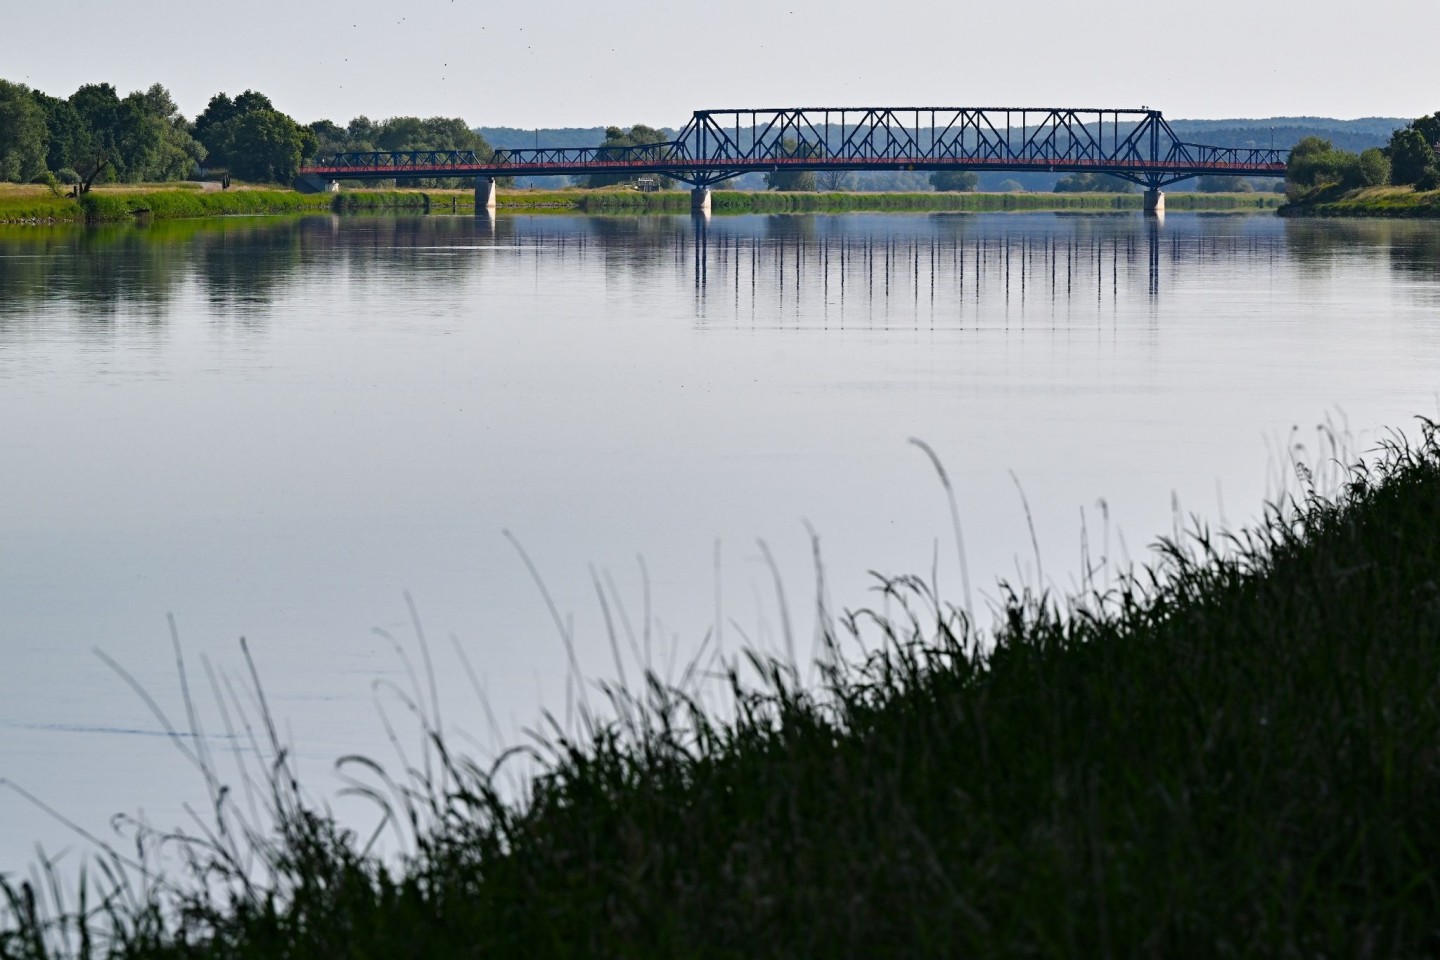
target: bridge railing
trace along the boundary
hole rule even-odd
[[[540,148],[496,149],[493,163],[501,165],[527,166],[603,164],[644,164],[665,163],[688,159],[684,145],[675,141],[634,146],[608,146],[573,148]]]
[[[390,171],[398,169],[417,168],[483,166],[490,161],[485,154],[470,150],[439,150],[435,151],[378,151],[342,153],[314,159],[311,166],[317,168],[352,171],[379,169]]]
[[[1283,167],[1286,163],[1288,151],[1271,148],[1245,148],[1223,147],[1181,142],[1173,143],[1170,153],[1165,158],[1167,162],[1182,162],[1199,166],[1218,167],[1254,168],[1258,166]]]
[[[475,151],[444,150],[434,151],[379,151],[336,154],[315,159],[307,168],[320,172],[343,171],[352,174],[374,170],[377,178],[393,177],[410,169],[417,170],[416,176],[436,176],[435,168],[449,168],[461,171],[472,168],[514,167],[518,170],[556,166],[645,165],[674,162],[689,159],[683,144],[675,141],[631,147],[540,148],[497,149],[488,154]]]

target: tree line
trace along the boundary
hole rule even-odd
[[[165,182],[195,177],[210,169],[253,182],[289,183],[308,159],[331,152],[386,150],[473,150],[487,158],[492,152],[485,139],[459,118],[396,117],[377,122],[361,115],[343,127],[327,119],[303,125],[279,109],[262,93],[248,89],[234,98],[221,91],[192,122],[181,113],[168,90],[160,84],[121,97],[111,83],[86,84],[64,99],[0,78],[0,181],[73,184],[80,193],[97,183]]]
[[[1329,191],[1389,185],[1409,185],[1420,191],[1440,190],[1440,112],[1416,119],[1394,131],[1385,147],[1366,149],[1357,153],[1335,148],[1331,141],[1317,136],[1308,136],[1299,141],[1291,151],[1287,167],[1287,190],[1293,200],[1308,199]]]

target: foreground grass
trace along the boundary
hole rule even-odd
[[[1440,191],[1418,191],[1409,185],[1366,188],[1348,191],[1333,188],[1320,190],[1310,196],[1282,207],[1279,213],[1288,216],[1419,218],[1440,218]]]
[[[753,658],[760,682],[746,686],[732,669],[733,719],[716,719],[684,688],[608,689],[615,718],[542,747],[540,775],[521,804],[504,801],[491,773],[449,752],[433,718],[425,752],[392,782],[366,764],[375,797],[412,841],[404,863],[381,863],[300,795],[278,740],[269,746],[274,833],[245,825],[212,782],[218,827],[183,844],[194,874],[144,884],[116,856],[108,868],[130,885],[91,872],[87,923],[50,905],[41,890],[10,880],[0,956],[228,957],[596,957],[1435,956],[1440,949],[1440,444],[1428,424],[1417,446],[1392,446],[1380,462],[1355,469],[1336,501],[1311,495],[1239,537],[1163,543],[1159,566],[1112,589],[1066,602],[1012,591],[991,648],[918,579],[885,581],[882,614],[863,610],[841,620],[872,652],[858,663],[825,658],[824,682],[802,690],[787,666]],[[113,941],[81,932],[110,925]]]

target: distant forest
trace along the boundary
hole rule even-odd
[[[376,122],[362,115],[343,125],[326,119],[303,123],[282,112],[263,94],[249,89],[234,97],[218,92],[192,121],[180,112],[168,90],[160,84],[122,96],[110,83],[86,84],[63,99],[0,78],[0,180],[70,185],[82,192],[95,183],[183,180],[223,171],[246,181],[289,183],[306,159],[340,151],[458,149],[489,156],[491,148],[624,146],[674,138],[676,128],[598,126],[577,128],[472,127],[460,118],[393,117]],[[790,173],[774,179],[752,172],[725,185],[737,189],[924,191],[932,188],[998,190],[1129,189],[1122,181],[1038,173],[953,174],[895,171],[855,173]],[[1408,122],[1398,118],[1333,119],[1310,117],[1169,121],[1180,138],[1222,146],[1291,148],[1309,136],[1328,141],[1335,150],[1356,154],[1389,144],[1392,134]],[[556,186],[570,182],[565,178],[520,178],[519,186]],[[605,186],[615,178],[588,177],[581,186]],[[1227,187],[1201,178],[1201,189]],[[1170,189],[1194,189],[1196,181],[1187,181]],[[415,181],[415,185],[442,186],[446,181]]]

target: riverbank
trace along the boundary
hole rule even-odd
[[[1321,191],[1313,196],[1283,205],[1278,211],[1281,216],[1425,218],[1440,218],[1440,191],[1417,191],[1408,185],[1366,188],[1348,191],[1331,190]]]
[[[44,188],[11,188],[0,193],[0,223],[119,222],[133,218],[168,219],[246,214],[409,211],[429,213],[474,211],[473,190],[345,190],[337,194],[306,194],[284,189],[240,188],[223,191],[200,190],[198,184],[181,185],[98,188],[78,198],[57,197]],[[920,212],[1131,211],[1143,208],[1140,194],[970,193],[789,193],[716,190],[711,206],[715,214],[779,213]],[[655,191],[563,189],[500,191],[498,209],[521,212],[575,212],[605,214],[687,214],[691,208],[688,190]],[[1275,208],[1282,200],[1278,195],[1173,193],[1166,196],[1169,210],[1262,210]]]
[[[909,192],[904,193],[733,191],[721,189],[712,192],[712,214],[786,213],[911,212],[1142,211],[1142,194]],[[548,209],[598,213],[689,213],[690,207],[689,190],[672,190],[643,193],[632,191],[595,191],[572,189],[551,191],[500,191],[498,199],[499,209]],[[1278,195],[1252,193],[1232,194],[1173,193],[1165,196],[1169,210],[1263,210],[1277,208],[1284,198]]]
[[[334,199],[329,195],[309,195],[285,189],[246,188],[222,191],[201,189],[198,183],[97,188],[79,197],[55,196],[46,188],[10,188],[0,192],[0,223],[112,223],[147,217],[156,220],[193,218],[243,214],[271,214],[297,212],[322,212],[332,209]]]
[[[198,875],[104,900],[108,881],[92,872],[89,895],[120,933],[114,957],[579,956],[755,957],[1024,956],[1431,956],[1440,908],[1440,754],[1440,588],[1440,445],[1428,426],[1421,440],[1353,473],[1337,501],[1311,496],[1233,539],[1203,532],[1181,544],[1164,542],[1158,568],[1069,601],[1009,592],[999,631],[983,643],[922,579],[888,580],[875,608],[840,621],[865,642],[869,658],[847,665],[822,650],[821,681],[801,690],[789,667],[760,659],[719,682],[734,693],[733,720],[701,707],[694,686],[674,691],[660,682],[609,692],[616,720],[540,746],[525,803],[502,800],[508,777],[449,752],[415,685],[427,740],[396,783],[352,769],[410,842],[410,860],[384,865],[300,792],[277,740],[258,764],[271,775],[278,833],[256,838],[219,793],[225,826],[188,845]],[[45,905],[47,894],[10,877],[0,957],[76,956],[88,941]]]

